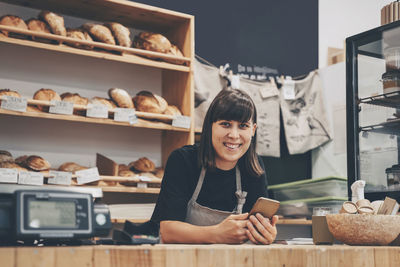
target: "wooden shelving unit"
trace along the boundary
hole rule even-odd
[[[161,160],[164,167],[170,153],[178,147],[194,143],[194,129],[193,125],[194,99],[192,65],[194,57],[194,17],[190,15],[123,0],[72,0],[68,1],[30,0],[0,0],[1,2],[26,8],[32,8],[38,11],[43,10],[49,10],[64,16],[71,16],[82,20],[103,22],[112,21],[118,22],[130,28],[160,33],[165,36],[182,51],[185,57],[179,57],[133,48],[128,48],[96,42],[90,42],[77,40],[52,34],[39,33],[0,25],[0,29],[25,35],[28,39],[22,39],[0,36],[0,42],[5,50],[16,47],[44,52],[62,55],[73,55],[86,60],[93,58],[108,62],[136,65],[138,67],[158,69],[161,73],[161,95],[170,104],[176,105],[181,111],[183,115],[191,118],[191,125],[189,129],[174,127],[171,124],[173,117],[168,115],[137,112],[138,122],[132,125],[124,122],[116,122],[111,119],[90,118],[76,115],[64,115],[34,112],[19,112],[7,110],[0,108],[0,116],[34,118],[45,119],[46,123],[50,124],[52,120],[72,121],[81,123],[102,124],[132,127],[132,132],[137,128],[143,128],[161,131]],[[133,186],[99,186],[105,192],[158,194],[161,188],[155,187],[140,188]],[[86,50],[68,46],[71,42],[95,46],[95,50]],[[44,43],[31,40],[31,37],[46,38],[54,43]],[[29,98],[28,103],[32,105],[36,104],[49,105],[49,103],[39,103]],[[168,60],[179,60],[181,64],[175,64],[164,62]],[[86,107],[74,106],[75,109],[82,110]],[[37,146],[36,150],[39,154],[41,148]],[[117,180],[124,178],[118,177],[113,177]],[[61,62],[54,62],[55,66]],[[17,118],[14,123],[18,123]]]

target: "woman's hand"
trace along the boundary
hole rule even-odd
[[[252,214],[247,222],[247,227],[246,234],[248,238],[252,243],[257,244],[271,244],[275,239],[277,234],[276,223],[278,220],[278,216],[274,215],[271,221],[267,218],[263,217],[261,214],[257,213],[254,217]]]
[[[235,244],[243,243],[249,239],[246,233],[247,229],[247,223],[248,213],[243,214],[233,215],[228,216],[225,220],[215,226],[215,233],[216,243]]]

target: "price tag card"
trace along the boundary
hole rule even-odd
[[[103,105],[98,105],[88,104],[87,107],[86,115],[87,117],[100,118],[108,118],[108,107]]]
[[[27,106],[27,100],[24,98],[15,97],[11,96],[3,96],[2,99],[3,99],[1,102],[1,108],[4,109],[15,111],[24,112],[26,112]]]
[[[52,100],[51,103],[51,105],[48,112],[57,114],[72,115],[73,113],[73,104],[72,102],[62,101]]]
[[[131,117],[135,117],[136,119],[135,110],[136,109],[122,108],[115,108],[114,111],[114,121],[123,122],[129,122],[131,121]]]
[[[147,188],[147,183],[143,183],[139,182],[138,184],[137,182],[137,188]]]
[[[18,184],[33,185],[43,185],[44,177],[43,178],[43,173],[37,172],[30,172],[23,171],[19,172]]]
[[[265,86],[261,87],[259,90],[261,97],[264,99],[275,96],[279,95],[279,92],[277,87],[275,83],[266,83]]]
[[[100,180],[99,172],[97,167],[87,169],[74,172],[77,176],[77,183],[79,184],[83,184],[92,182]]]
[[[48,179],[48,184],[69,185],[71,185],[72,173],[70,172],[54,171],[50,171],[49,173],[50,177]]]
[[[283,96],[285,100],[294,100],[295,98],[295,82],[292,80],[284,80],[284,82],[282,88]]]
[[[139,177],[140,181],[145,182],[150,182],[151,180],[151,178],[144,176],[139,176],[138,179]]]
[[[175,116],[175,117],[172,122],[172,126],[177,127],[189,129],[190,127],[191,122],[191,118],[187,116],[182,116],[178,115],[180,116]]]
[[[0,168],[0,182],[7,183],[17,183],[18,181],[18,171],[17,169],[5,168]]]

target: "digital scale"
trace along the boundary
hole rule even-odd
[[[93,199],[102,197],[102,192],[100,188],[68,187],[44,187],[17,185],[5,185],[3,183],[0,187],[0,240],[5,240],[9,241],[18,240],[36,240],[40,239],[51,240],[68,240],[83,239],[102,236],[107,236],[112,226],[108,207],[104,204],[95,203]]]

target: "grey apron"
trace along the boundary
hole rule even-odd
[[[240,172],[238,167],[236,167],[236,190],[235,194],[237,198],[237,205],[235,209],[231,212],[218,210],[206,207],[201,205],[196,202],[201,189],[203,184],[204,179],[206,172],[204,166],[201,171],[197,185],[195,190],[187,206],[187,213],[186,217],[185,222],[195,225],[204,226],[216,225],[222,221],[227,217],[232,214],[238,214],[242,213],[243,206],[246,200],[247,191],[242,191],[241,184],[241,177]]]

